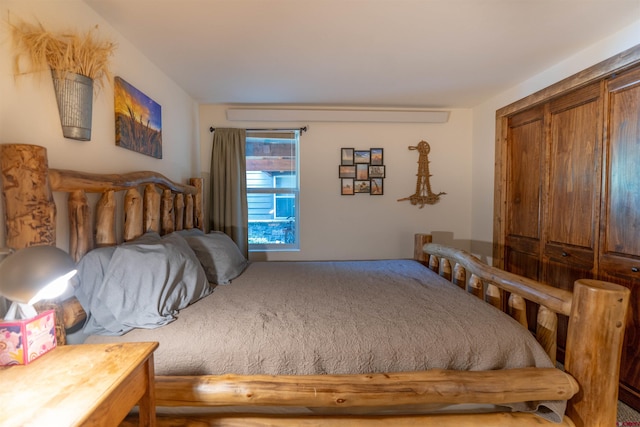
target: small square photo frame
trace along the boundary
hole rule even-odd
[[[358,180],[368,180],[369,178],[369,165],[367,164],[363,164],[357,163],[355,166],[356,170],[355,177]]]
[[[368,172],[369,178],[385,178],[385,166],[383,165],[369,165],[368,168]]]
[[[352,148],[341,148],[341,165],[354,165],[354,149]]]
[[[370,150],[354,150],[354,162],[357,164],[369,164],[371,155],[370,154]]]
[[[384,179],[382,178],[372,178],[370,181],[370,195],[383,195],[383,183]]]
[[[369,180],[355,180],[354,183],[354,192],[357,193],[370,193],[370,185],[371,185]]]
[[[341,195],[353,195],[355,194],[354,187],[354,179],[350,178],[345,178],[341,179]]]
[[[354,165],[339,165],[339,177],[342,178],[356,178],[356,166]]]
[[[381,148],[371,148],[370,151],[370,164],[373,165],[382,165],[384,164],[383,159],[383,149]]]

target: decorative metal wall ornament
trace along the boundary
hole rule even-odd
[[[63,135],[66,138],[84,141],[91,141],[92,117],[92,110],[94,86],[93,79],[79,74],[68,72],[63,72],[52,70],[52,75],[55,92]]]
[[[417,179],[416,186],[416,190],[413,195],[396,200],[401,201],[409,200],[412,205],[420,204],[420,208],[423,208],[425,204],[435,204],[440,200],[440,196],[446,194],[444,191],[436,194],[431,190],[430,179],[431,175],[429,171],[429,164],[428,155],[430,151],[430,145],[422,139],[417,146],[409,146],[408,150],[417,150],[419,153]]]

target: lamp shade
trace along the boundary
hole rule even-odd
[[[53,298],[63,293],[66,288],[68,280],[76,273],[76,265],[68,254],[57,247],[44,245],[24,248],[8,256],[0,265],[0,295],[14,302],[25,304],[32,304],[43,299]]]

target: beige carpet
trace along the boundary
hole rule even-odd
[[[618,402],[618,407],[617,426],[640,426],[640,413],[634,410],[622,402]]]

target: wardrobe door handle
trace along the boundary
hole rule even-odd
[[[568,253],[563,251],[561,255],[563,256],[561,257],[567,257],[569,256]]]
[[[632,267],[631,270],[632,272],[636,272],[640,271],[640,269],[637,267]]]

